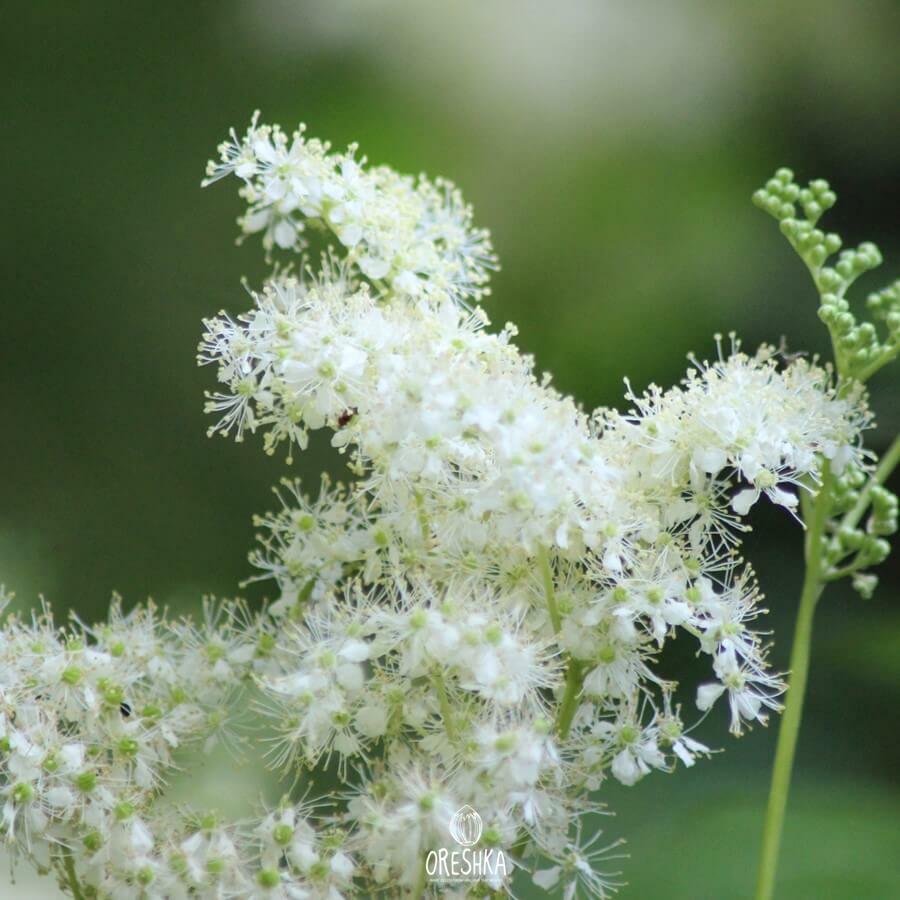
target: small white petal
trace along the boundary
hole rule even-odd
[[[721,683],[715,682],[698,686],[696,704],[699,710],[704,711],[709,710],[712,706],[725,690],[725,686]]]

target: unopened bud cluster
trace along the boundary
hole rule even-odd
[[[863,381],[900,353],[900,282],[868,296],[867,305],[877,318],[884,321],[887,334],[881,338],[874,322],[860,322],[851,310],[847,291],[859,277],[882,264],[882,255],[875,244],[865,241],[855,249],[842,249],[842,239],[835,233],[827,233],[816,227],[820,216],[837,201],[827,181],[818,178],[802,189],[795,183],[792,171],[783,167],[753,197],[754,203],[778,220],[782,232],[809,268],[820,295],[819,316],[831,333],[839,373]],[[838,260],[831,266],[827,260],[838,252]],[[798,216],[798,204],[803,216]]]

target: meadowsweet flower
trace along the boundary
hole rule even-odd
[[[292,247],[299,232],[298,197],[311,189],[287,183],[311,165],[345,202],[310,200],[302,215],[324,218],[350,252],[326,256],[317,275],[278,275],[254,296],[254,308],[236,319],[224,314],[208,322],[199,360],[216,366],[224,391],[209,402],[221,433],[263,430],[269,452],[283,441],[304,448],[309,430],[329,429],[335,447],[347,454],[358,481],[335,494],[327,483],[316,501],[292,487],[282,512],[260,521],[268,530],[254,562],[277,581],[283,597],[272,609],[278,616],[313,605],[303,619],[312,643],[296,655],[315,665],[314,645],[334,655],[331,639],[318,632],[318,615],[340,618],[339,584],[357,578],[356,626],[366,638],[365,672],[354,706],[342,699],[333,710],[304,674],[295,684],[332,736],[336,716],[354,736],[341,739],[348,758],[364,758],[370,738],[395,734],[399,723],[421,737],[396,757],[423,765],[479,770],[480,805],[514,803],[543,846],[566,844],[546,815],[546,786],[532,779],[552,759],[554,794],[598,784],[607,771],[625,784],[709,752],[690,736],[670,703],[673,686],[654,673],[654,654],[676,631],[688,632],[710,660],[717,682],[698,691],[701,711],[727,692],[735,732],[777,706],[782,682],[767,669],[764,646],[751,624],[760,610],[753,574],[736,553],[750,508],[763,496],[794,512],[799,491],[815,491],[826,460],[835,468],[865,465],[858,434],[870,421],[860,389],[837,391],[831,371],[801,358],[783,362],[770,346],[748,356],[736,340],[712,362],[696,362],[680,386],[626,395],[633,407],[626,415],[604,410],[588,416],[552,386],[515,347],[515,327],[491,333],[486,313],[456,301],[479,298],[420,268],[412,281],[405,263],[388,264],[377,222],[381,187],[361,167],[332,159],[326,146],[255,126],[246,139],[226,145],[212,178],[232,170],[245,179],[253,224],[292,223],[281,235]],[[581,685],[572,697],[568,746],[521,738],[564,693],[558,654],[578,661]],[[468,798],[465,785],[454,776],[459,800]]]
[[[257,613],[240,602],[205,601],[198,619],[168,619],[150,603],[126,614],[116,599],[105,623],[58,628],[47,609],[27,623],[11,618],[0,632],[0,833],[24,854],[105,898],[247,897],[336,900],[379,893],[458,896],[455,887],[427,880],[426,855],[465,846],[531,871],[535,885],[565,896],[607,897],[618,884],[603,873],[611,850],[585,822],[600,807],[587,796],[611,776],[626,786],[709,755],[674,702],[676,687],[660,673],[657,655],[675,635],[695,641],[714,679],[696,687],[700,713],[726,695],[734,734],[778,709],[784,686],[753,623],[764,609],[753,571],[739,556],[746,517],[763,497],[797,516],[801,498],[836,477],[848,517],[868,474],[860,433],[871,423],[863,388],[815,362],[718,340],[713,361],[696,360],[678,386],[626,392],[627,412],[583,410],[517,349],[513,324],[495,331],[481,306],[495,261],[486,232],[473,226],[471,210],[448,182],[409,179],[297,132],[291,136],[254,118],[246,135],[225,141],[206,183],[233,174],[243,181],[244,233],[261,233],[265,249],[302,250],[313,228],[336,239],[318,263],[275,271],[242,314],[207,319],[197,359],[215,368],[219,388],[206,397],[214,432],[241,439],[260,432],[265,451],[306,449],[311,431],[326,431],[354,479],[343,485],[324,477],[316,496],[295,479],[281,482],[278,510],[257,518],[256,578],[273,580],[277,597]],[[232,741],[229,723],[249,691],[272,736],[267,762],[291,779],[334,763],[345,789],[317,803],[281,803],[237,823],[165,803],[166,779],[182,746]],[[897,502],[876,484],[864,533],[856,520],[831,529],[823,545],[835,573],[851,553],[861,591],[871,589],[857,570],[885,556],[884,536],[896,528]],[[473,874],[476,892],[508,888],[506,864]],[[449,827],[461,812],[469,829],[463,836]]]
[[[599,897],[606,897],[622,885],[612,876],[606,876],[599,874],[614,857],[610,852],[617,847],[618,842],[605,846],[599,846],[601,833],[596,831],[589,839],[584,837],[584,820],[579,820],[576,827],[576,833],[573,841],[567,845],[559,863],[550,868],[536,871],[533,876],[534,883],[547,891],[553,891],[557,886],[562,885],[562,897],[566,900],[572,900],[584,891],[586,896]]]
[[[257,114],[243,139],[234,134],[220,148],[221,161],[209,163],[207,184],[233,173],[245,183],[242,192],[249,210],[241,222],[244,233],[262,233],[265,248],[301,249],[307,221],[327,227],[349,253],[355,267],[375,283],[385,283],[402,295],[414,297],[438,291],[452,294],[462,300],[478,299],[485,294],[489,271],[497,266],[487,232],[473,227],[471,209],[449,181],[400,176],[387,167],[368,167],[365,158],[356,159],[357,148],[353,145],[344,153],[332,153],[329,144],[305,138],[303,125],[289,137],[277,127],[259,126]]]

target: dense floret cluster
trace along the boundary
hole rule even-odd
[[[668,639],[685,634],[709,660],[709,680],[694,687],[700,713],[724,697],[735,734],[777,709],[784,684],[767,664],[765,642],[755,627],[761,600],[754,575],[738,554],[747,514],[762,496],[795,514],[826,476],[854,482],[867,468],[860,433],[871,422],[861,385],[839,381],[829,368],[764,347],[748,355],[734,337],[669,390],[628,391],[629,410],[586,413],[517,349],[512,324],[493,332],[480,305],[495,261],[487,233],[472,227],[471,210],[449,183],[410,179],[297,133],[291,138],[254,120],[246,136],[225,142],[208,180],[233,174],[243,181],[244,232],[262,232],[265,248],[303,249],[311,231],[331,233],[338,240],[316,268],[277,270],[238,317],[222,314],[206,322],[199,360],[216,368],[220,388],[207,399],[215,434],[263,434],[266,451],[305,449],[311,431],[326,429],[354,477],[346,486],[324,478],[316,497],[285,480],[277,510],[259,518],[260,543],[250,560],[278,586],[275,603],[253,616],[240,604],[208,604],[202,623],[168,620],[150,606],[125,615],[117,604],[104,625],[56,628],[48,612],[29,622],[11,620],[0,634],[0,829],[8,840],[81,896],[327,898],[358,896],[482,896],[506,889],[515,869],[530,872],[535,885],[567,896],[604,897],[614,885],[602,872],[609,848],[598,847],[590,796],[608,776],[630,786],[652,771],[691,765],[709,749],[694,738],[657,659]],[[252,821],[232,824],[178,809],[161,791],[181,744],[214,742],[222,733],[237,692],[257,691],[276,737],[270,762],[290,774],[333,765],[347,787],[326,803],[284,802]],[[452,845],[447,824],[465,807],[476,809],[483,827],[477,840],[505,863],[464,884],[435,881],[425,862],[430,851]]]

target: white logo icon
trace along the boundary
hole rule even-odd
[[[425,872],[433,883],[455,883],[484,882],[496,889],[509,875],[509,865],[502,849],[491,847],[474,847],[480,841],[483,831],[482,818],[472,806],[465,805],[452,816],[449,823],[449,834],[459,846],[456,850],[443,846],[428,851],[425,861]]]
[[[449,823],[449,832],[452,838],[463,847],[471,847],[478,843],[482,834],[483,823],[479,813],[469,805],[465,805],[454,814]]]

